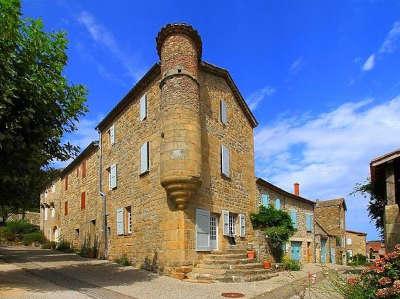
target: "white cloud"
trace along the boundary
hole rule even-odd
[[[293,183],[297,181],[301,184],[301,191],[303,195],[312,199],[322,199],[346,196],[350,216],[365,217],[358,224],[350,218],[348,222],[362,230],[362,225],[373,227],[368,222],[365,201],[348,196],[356,183],[362,181],[369,176],[369,161],[377,156],[400,147],[400,140],[395,136],[400,136],[400,95],[391,101],[380,104],[375,104],[369,99],[358,102],[348,102],[329,112],[310,117],[281,120],[276,123],[260,128],[255,134],[256,171],[258,175],[288,190],[292,190]]]
[[[291,65],[289,69],[290,74],[295,74],[299,72],[302,68],[304,64],[304,60],[303,57],[298,57]]]
[[[364,63],[362,67],[362,70],[365,71],[369,71],[373,69],[375,64],[375,54],[371,54]]]
[[[392,53],[396,50],[398,45],[397,44],[400,40],[400,21],[396,21],[393,25],[392,29],[390,30],[381,46],[380,50],[378,51],[381,53]]]
[[[250,109],[254,111],[257,107],[260,102],[264,100],[264,98],[270,96],[275,93],[276,90],[272,87],[268,86],[265,87],[260,89],[252,93],[248,98],[248,102]]]
[[[98,43],[102,45],[111,52],[116,59],[120,62],[121,66],[125,67],[127,71],[129,76],[135,80],[140,79],[144,73],[144,68],[139,67],[137,62],[132,61],[133,54],[128,55],[122,51],[115,38],[113,34],[104,26],[97,22],[97,20],[91,14],[86,11],[82,11],[78,17],[78,22],[83,25],[90,35],[93,40]]]

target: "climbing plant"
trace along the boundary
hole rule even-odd
[[[278,210],[271,206],[266,207],[264,206],[260,206],[258,213],[251,214],[251,221],[254,229],[259,229],[264,231],[268,239],[268,242],[274,255],[277,259],[281,258],[283,251],[282,249],[284,245],[295,232],[296,230],[293,225],[291,218],[288,213],[282,210]]]

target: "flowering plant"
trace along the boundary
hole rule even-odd
[[[365,298],[400,298],[400,244],[396,244],[394,251],[387,254],[383,257],[375,260],[375,262],[370,266],[364,269],[358,277],[349,278],[347,282],[349,286],[364,290]]]

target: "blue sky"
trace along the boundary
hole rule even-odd
[[[155,35],[165,23],[185,21],[192,24],[199,32],[203,41],[203,59],[228,69],[260,123],[255,132],[256,174],[290,191],[294,182],[299,181],[302,195],[311,199],[323,199],[345,197],[348,207],[347,228],[368,232],[368,239],[377,239],[377,234],[367,215],[366,200],[348,195],[356,184],[369,176],[369,161],[376,156],[400,147],[400,1],[394,1],[158,1],[23,1],[23,12],[26,16],[43,19],[47,31],[66,30],[70,42],[68,48],[69,61],[66,74],[70,81],[86,85],[89,91],[88,104],[90,111],[80,122],[78,133],[65,137],[84,148],[96,135],[94,127],[128,91],[158,58],[155,48]]]

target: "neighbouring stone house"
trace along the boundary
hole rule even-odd
[[[371,261],[384,256],[386,253],[385,243],[379,240],[370,240],[372,241],[367,241],[366,245],[367,259]]]
[[[345,201],[342,197],[337,199],[325,200],[326,201],[317,200],[314,211],[315,216],[316,220],[319,224],[329,236],[335,240],[334,242],[330,241],[329,254],[331,263],[346,264],[346,243],[345,241],[346,231],[345,227],[346,223],[345,219],[346,211],[347,210]]]
[[[27,211],[24,213],[12,213],[8,216],[7,221],[12,221],[21,220],[23,219],[29,223],[34,224],[32,225],[40,226],[40,213],[38,212]]]
[[[399,210],[400,200],[400,149],[397,150],[376,158],[370,162],[371,183],[376,196],[385,202],[384,223],[384,227],[385,243],[387,250],[391,251],[397,243],[400,243],[400,214]]]
[[[351,258],[355,255],[360,254],[364,256],[367,256],[366,243],[366,238],[367,234],[363,232],[359,232],[351,230],[346,230],[346,254],[347,258],[351,260]]]
[[[262,205],[266,206],[271,205],[277,209],[281,209],[287,212],[291,218],[296,231],[284,248],[285,253],[289,255],[292,259],[304,262],[316,262],[314,230],[314,210],[315,202],[307,199],[300,196],[299,189],[299,184],[295,183],[294,186],[294,193],[288,192],[258,177],[257,181],[258,199],[256,202],[257,206]]]

